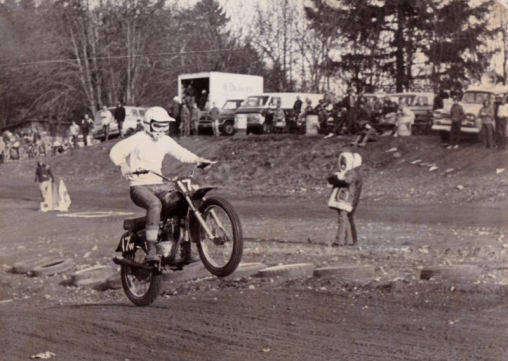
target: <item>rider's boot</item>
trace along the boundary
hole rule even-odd
[[[145,231],[147,252],[145,260],[147,262],[158,262],[162,259],[160,257],[157,253],[156,246],[156,242],[158,234],[158,229],[146,229]]]
[[[147,253],[145,259],[146,262],[159,262],[161,259],[156,250],[156,242],[151,241],[147,241],[146,243],[147,249]]]

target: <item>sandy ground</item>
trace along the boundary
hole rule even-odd
[[[165,282],[162,296],[150,307],[136,309],[119,290],[97,291],[91,289],[65,286],[66,274],[40,278],[9,273],[8,269],[14,262],[36,256],[52,255],[74,259],[76,270],[96,264],[109,264],[120,235],[123,217],[75,218],[37,212],[38,192],[27,164],[8,164],[0,178],[0,333],[3,343],[0,360],[25,360],[37,352],[52,351],[56,360],[144,360],[149,359],[190,360],[508,360],[508,288],[504,271],[508,255],[507,226],[503,196],[487,204],[481,196],[474,202],[454,198],[449,202],[416,202],[403,198],[378,197],[367,191],[358,212],[357,221],[360,232],[359,246],[331,248],[326,245],[333,238],[336,225],[334,212],[325,207],[326,186],[310,194],[259,195],[253,188],[241,195],[230,188],[222,191],[240,213],[246,241],[243,262],[262,262],[267,265],[310,262],[317,267],[332,265],[373,265],[376,271],[375,280],[354,279],[347,281],[334,278],[271,279],[247,278],[224,280],[209,278],[188,282]],[[96,181],[71,182],[72,212],[98,211],[142,212],[129,201],[125,187],[117,187],[116,178],[100,175]],[[419,269],[429,265],[476,265],[480,271],[469,279],[420,281]],[[54,160],[57,170],[66,160],[66,155]],[[456,182],[466,183],[467,178],[457,176]],[[421,175],[415,174],[412,179],[415,185]],[[196,148],[203,149],[210,144],[198,144]]]

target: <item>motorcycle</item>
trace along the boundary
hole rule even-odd
[[[144,231],[145,217],[124,220],[123,227],[126,231],[121,238],[116,251],[121,253],[122,257],[113,257],[113,262],[120,265],[122,287],[129,300],[137,306],[148,306],[159,296],[163,274],[182,270],[190,261],[191,242],[196,244],[201,262],[210,273],[221,278],[232,274],[240,263],[243,251],[243,240],[241,223],[236,212],[230,203],[221,197],[205,195],[217,187],[202,187],[195,183],[193,177],[195,170],[205,168],[210,164],[202,163],[195,166],[188,177],[169,179],[159,173],[143,170],[132,174],[145,174],[149,172],[160,177],[165,181],[175,183],[180,199],[176,207],[173,200],[172,207],[167,207],[168,198],[163,197],[161,219],[157,244],[157,250],[161,257],[161,261],[154,264],[145,262],[146,248]]]

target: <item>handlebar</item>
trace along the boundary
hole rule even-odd
[[[203,170],[207,168],[216,163],[218,162],[214,161],[211,161],[209,162],[200,162],[196,163],[191,172],[190,175],[191,179],[193,177],[195,170],[195,169],[199,169]],[[163,175],[153,171],[149,170],[141,169],[142,170],[137,170],[130,173],[129,174],[135,175],[139,175],[151,173],[160,177],[165,180],[169,181],[173,181]]]

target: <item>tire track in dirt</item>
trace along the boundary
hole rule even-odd
[[[61,360],[133,360],[160,359],[183,360],[306,360],[460,360],[474,358],[478,360],[501,360],[506,344],[505,322],[491,316],[504,314],[505,308],[486,305],[471,309],[474,299],[462,301],[468,308],[442,307],[432,308],[433,301],[421,308],[417,296],[412,300],[398,300],[388,294],[367,293],[363,294],[333,294],[297,289],[267,289],[261,290],[209,292],[198,296],[163,297],[151,307],[139,308],[125,304],[95,304],[60,306],[31,310],[16,305],[2,320],[2,325],[11,330],[4,334],[10,361],[25,360],[29,354],[46,350],[54,351]],[[487,322],[477,322],[479,317],[488,310],[492,313]],[[457,320],[457,325],[450,325],[449,320]]]

